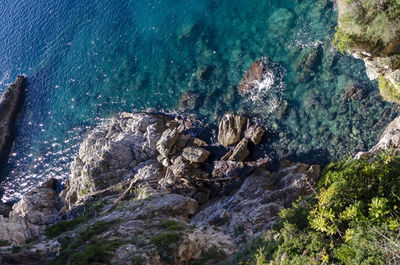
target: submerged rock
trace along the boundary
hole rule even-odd
[[[367,95],[367,91],[364,87],[357,85],[352,85],[348,87],[344,95],[344,99],[347,100],[360,100],[366,97]]]
[[[192,111],[196,109],[200,104],[200,95],[191,91],[189,91],[182,94],[180,99],[179,102],[179,110],[184,111]]]
[[[25,91],[25,85],[26,81],[24,76],[18,76],[15,82],[8,87],[5,92],[1,95],[0,100],[0,170],[7,161],[13,141],[15,132],[14,131],[15,122],[18,115],[24,103]]]

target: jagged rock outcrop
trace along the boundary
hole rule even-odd
[[[26,193],[18,203],[14,204],[8,218],[0,215],[0,238],[2,239],[18,245],[24,244],[27,239],[38,237],[43,234],[43,232],[46,226],[55,222],[58,216],[58,212],[60,208],[60,202],[59,197],[55,190],[55,179],[51,179],[27,193]]]
[[[11,246],[0,251],[3,257],[2,264],[10,264],[34,253],[41,264],[55,258],[59,262],[67,264],[88,248],[104,244],[106,250],[113,244],[113,253],[109,252],[112,264],[129,264],[134,261],[152,265],[183,264],[198,260],[210,251],[231,255],[237,252],[241,246],[273,225],[280,210],[288,206],[301,195],[310,194],[309,188],[319,176],[319,167],[298,163],[283,162],[278,172],[269,172],[270,158],[266,156],[254,161],[245,160],[249,153],[247,145],[250,140],[242,136],[248,119],[228,114],[219,134],[223,143],[240,142],[232,147],[231,161],[215,160],[216,156],[210,152],[216,148],[225,149],[213,139],[214,147],[209,146],[205,141],[188,134],[194,123],[184,118],[144,113],[132,114],[124,113],[94,129],[82,143],[77,157],[71,166],[71,176],[61,196],[64,207],[60,212],[59,197],[54,190],[54,183],[49,182],[27,194],[14,207],[9,218],[0,217],[0,235],[5,235],[13,244],[22,245],[28,238],[39,237],[18,256],[12,256]],[[60,217],[75,218],[83,215],[87,216],[82,221],[61,226],[64,230],[56,234],[54,239],[43,236],[44,227],[55,222]],[[251,139],[261,130],[254,127],[247,136]],[[57,249],[58,242],[64,244],[62,249]],[[35,248],[43,249],[38,253]]]
[[[62,195],[68,209],[73,208],[76,203],[84,200],[89,193],[105,189],[122,181],[130,179],[140,171],[146,161],[151,161],[152,168],[158,168],[153,173],[158,176],[159,186],[164,190],[174,190],[186,194],[188,191],[192,195],[196,193],[197,181],[209,175],[199,167],[199,163],[203,163],[210,153],[204,149],[204,142],[184,132],[192,125],[188,121],[170,118],[164,115],[159,115],[144,113],[134,114],[124,113],[101,126],[91,132],[81,145],[78,156],[71,165],[71,177],[68,181]],[[202,149],[196,145],[203,146]]]
[[[24,76],[18,76],[15,82],[8,87],[5,92],[1,95],[0,100],[0,170],[7,161],[13,141],[15,132],[14,131],[15,122],[24,102],[25,90],[25,85],[26,81]]]
[[[272,227],[278,217],[278,212],[285,207],[289,207],[294,200],[301,196],[311,194],[312,188],[320,174],[320,167],[315,165],[309,165],[301,163],[291,163],[284,161],[279,169],[274,173],[264,170],[259,170],[250,175],[244,182],[238,191],[231,196],[209,202],[192,218],[191,223],[199,227],[216,226],[234,239],[238,243],[248,240]]]

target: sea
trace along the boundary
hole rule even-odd
[[[368,80],[363,62],[347,54],[341,54],[332,43],[337,23],[337,12],[333,0],[131,0],[57,0],[39,1],[1,0],[0,8],[0,93],[20,74],[26,75],[28,82],[25,104],[17,122],[17,136],[6,168],[1,176],[1,197],[3,201],[13,201],[40,182],[52,177],[65,181],[69,176],[69,166],[77,154],[80,144],[90,129],[122,111],[152,111],[194,115],[206,123],[216,124],[223,114],[230,112],[248,116],[269,129],[263,147],[267,155],[323,164],[366,150],[374,144],[385,127],[399,112],[395,105],[381,101],[376,81]],[[265,80],[246,95],[238,93],[238,85],[243,75],[254,62],[259,60],[269,62]],[[360,98],[350,100],[345,93],[352,86],[362,90]],[[189,107],[179,102],[182,95],[192,95],[197,101]]]

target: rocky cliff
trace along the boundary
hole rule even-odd
[[[300,196],[308,196],[320,174],[320,166],[282,161],[273,171],[268,156],[255,157],[252,153],[265,134],[265,130],[244,117],[228,114],[221,119],[217,136],[203,139],[196,137],[196,119],[189,117],[178,117],[145,113],[136,114],[124,113],[94,129],[81,144],[79,154],[71,165],[71,176],[60,195],[54,191],[54,181],[50,180],[26,194],[12,209],[8,217],[0,216],[0,236],[3,247],[0,247],[1,264],[90,264],[94,263],[131,264],[195,264],[199,261],[214,264],[235,253],[245,244],[273,226],[281,209],[288,206]]]
[[[381,1],[359,0],[348,1],[346,0],[337,0],[338,16],[338,26],[334,41],[339,47],[341,51],[347,51],[357,58],[363,59],[366,65],[368,77],[372,80],[379,79],[379,88],[382,96],[386,101],[400,102],[400,21],[399,17],[400,4],[395,1]]]

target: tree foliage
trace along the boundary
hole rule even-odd
[[[316,194],[311,197],[294,204],[292,208],[282,210],[280,214],[281,219],[274,229],[280,234],[277,241],[262,241],[250,262],[244,263],[253,265],[268,264],[272,261],[276,264],[375,264],[400,264],[400,228],[399,218],[400,196],[400,156],[387,153],[384,153],[373,159],[375,161],[346,159],[329,165],[323,170]],[[266,262],[259,263],[260,259]]]

